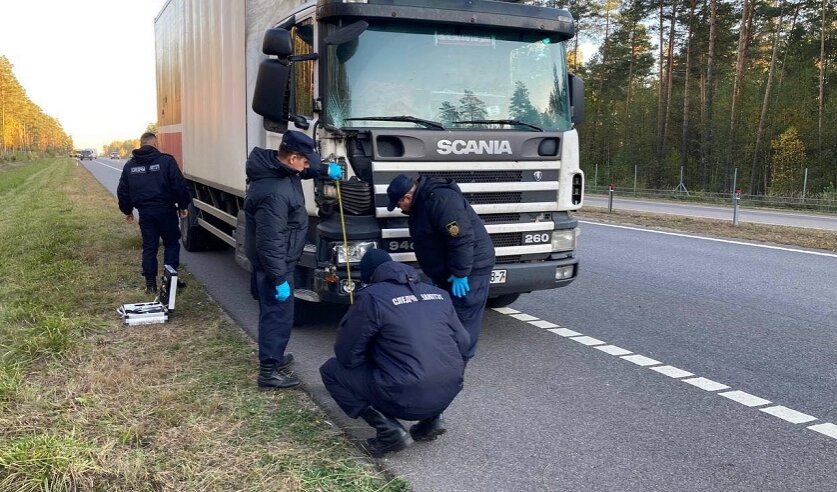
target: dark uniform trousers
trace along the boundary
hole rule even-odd
[[[293,273],[296,266],[292,264],[288,266],[289,273],[288,278],[291,294],[287,300],[281,302],[276,299],[276,285],[265,272],[258,268],[254,268],[251,277],[251,292],[254,298],[259,301],[259,314],[258,335],[259,357],[260,362],[264,364],[279,363],[283,360],[284,354],[289,341],[293,325],[294,316]]]
[[[475,275],[469,276],[469,284],[470,290],[465,297],[455,297],[450,290],[450,284],[448,284],[448,288],[451,293],[451,299],[458,317],[463,326],[470,336],[471,340],[471,344],[465,356],[467,361],[474,357],[481,329],[481,325],[488,296],[490,284],[490,273],[485,274]]]
[[[157,255],[160,237],[162,238],[164,249],[164,264],[168,265],[175,269],[179,268],[179,259],[180,247],[178,242],[180,238],[179,219],[177,209],[168,207],[151,207],[139,209],[139,225],[143,242],[142,259],[142,266],[143,276],[147,279],[155,279],[158,271]]]
[[[342,410],[351,418],[358,418],[365,409],[372,406],[387,415],[404,420],[420,420],[434,417],[444,412],[447,406],[427,411],[428,410],[418,412],[406,410],[395,402],[386,398],[377,391],[377,383],[374,378],[372,366],[365,363],[351,369],[343,365],[334,357],[327,360],[320,368],[320,372],[323,383],[329,393]]]
[[[336,358],[331,358],[319,368],[324,385],[335,401],[350,418],[356,418],[369,406],[378,403],[374,391],[376,384],[374,380],[371,368],[366,364],[353,368],[348,368],[340,364]],[[385,411],[382,407],[378,410]]]

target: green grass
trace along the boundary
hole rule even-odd
[[[119,303],[147,301],[139,273],[140,241],[137,226],[126,224],[109,194],[87,172],[65,158],[0,169],[0,325],[0,488],[3,492],[100,490],[115,491],[169,490],[408,491],[405,480],[389,478],[362,457],[340,431],[329,424],[320,409],[302,391],[258,392],[255,386],[255,346],[194,281],[179,295],[177,315],[167,324],[123,327],[114,312]]]

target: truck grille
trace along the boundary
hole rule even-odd
[[[480,192],[476,193],[462,193],[471,205],[480,204],[495,204],[518,203],[522,203],[522,192],[516,192],[492,193],[484,192]]]
[[[485,224],[509,223],[513,223],[520,222],[520,218],[521,218],[519,213],[508,213],[504,214],[487,214],[480,216]]]
[[[519,263],[523,257],[520,255],[512,255],[510,256],[500,256],[496,257],[495,264],[502,264]]]
[[[495,247],[521,246],[521,236],[522,236],[520,232],[513,232],[511,233],[502,233],[494,234],[490,235],[491,239]]]
[[[522,179],[522,171],[512,170],[495,170],[493,171],[421,171],[417,174],[421,176],[428,176],[451,179],[458,183],[485,183],[508,182],[520,182]]]

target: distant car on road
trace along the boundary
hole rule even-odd
[[[117,152],[111,152],[110,155],[110,159],[119,159],[120,157],[119,153]]]
[[[79,156],[79,159],[84,160],[84,159],[93,160],[95,157],[94,153],[92,150],[84,149],[86,150],[82,150]]]

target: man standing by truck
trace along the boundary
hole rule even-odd
[[[246,255],[252,266],[251,293],[260,305],[258,338],[260,369],[256,384],[263,388],[291,388],[299,385],[301,381],[291,372],[284,372],[294,360],[292,354],[285,354],[293,324],[294,314],[293,288],[295,266],[302,254],[306,240],[308,220],[301,180],[313,178],[321,172],[321,161],[312,139],[303,133],[296,131],[286,131],[277,151],[254,147],[246,163],[247,188],[244,206],[246,218]],[[324,168],[331,179],[340,179],[343,170],[333,162]]]
[[[133,223],[133,208],[139,209],[139,224],[143,241],[142,260],[142,273],[146,281],[146,292],[155,294],[157,290],[156,278],[158,266],[157,255],[160,237],[164,246],[164,263],[175,269],[179,268],[180,238],[178,211],[181,218],[187,217],[191,198],[183,176],[173,156],[160,152],[157,148],[157,139],[154,133],[146,132],[140,138],[140,148],[133,151],[133,156],[124,166],[117,190],[118,204],[127,222]]]
[[[466,354],[466,359],[473,359],[481,328],[481,323],[488,296],[491,271],[495,262],[494,247],[482,221],[462,194],[458,186],[452,180],[429,177],[422,177],[415,181],[402,173],[392,180],[387,190],[389,212],[399,207],[403,213],[409,215],[409,230],[414,246],[416,257],[422,270],[436,285],[449,291],[459,319],[471,337],[471,344]]]

